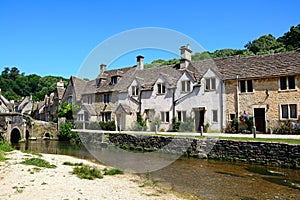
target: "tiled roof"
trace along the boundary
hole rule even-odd
[[[81,98],[82,93],[84,92],[87,84],[87,81],[81,79],[74,76],[71,76],[71,80],[73,84],[73,87],[76,95],[75,99],[76,97],[76,101],[80,100]]]
[[[220,58],[201,61],[197,62],[193,62],[193,65],[200,66],[211,67],[217,70],[221,76],[223,80],[227,80],[236,79],[237,75],[241,79],[255,78],[259,78],[276,77],[283,76],[300,74],[300,52],[296,51],[287,52],[274,54],[264,55],[259,56],[241,57],[236,56],[224,58]]]

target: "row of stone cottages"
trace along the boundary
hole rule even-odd
[[[245,57],[232,57],[212,59],[194,62],[191,61],[191,49],[187,46],[182,46],[180,64],[144,69],[144,56],[138,56],[136,66],[111,70],[107,70],[104,64],[100,64],[100,73],[96,79],[91,81],[85,81],[72,76],[65,90],[61,101],[82,105],[77,115],[77,121],[108,121],[115,120],[118,130],[132,130],[137,119],[137,114],[140,113],[147,124],[147,130],[150,130],[151,124],[158,120],[160,121],[159,130],[172,131],[172,118],[176,117],[180,121],[185,122],[190,116],[194,121],[194,131],[200,131],[202,126],[209,124],[209,131],[222,131],[231,120],[244,114],[253,116],[257,130],[261,132],[269,132],[281,122],[287,120],[298,121],[300,95],[299,91],[300,85],[300,52],[295,51],[268,55]]]

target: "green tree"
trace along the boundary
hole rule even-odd
[[[289,31],[284,34],[283,36],[278,38],[277,41],[283,43],[285,46],[287,50],[295,50],[300,49],[300,24],[296,25],[298,26],[292,26]]]
[[[65,102],[61,104],[58,112],[58,117],[64,117],[68,120],[70,120],[74,119],[73,114],[73,113],[78,111],[79,110],[79,106],[78,105],[70,104],[66,102]]]
[[[274,53],[281,52],[285,51],[285,47],[284,47],[283,43],[277,41],[276,39],[273,35],[269,34],[268,35],[264,35],[253,41],[248,42],[244,47],[250,51],[257,55],[270,53]]]

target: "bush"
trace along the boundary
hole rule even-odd
[[[146,125],[146,121],[142,118],[141,114],[137,114],[137,122],[136,120],[135,125],[133,129],[137,131],[142,131],[146,130],[147,126]]]
[[[181,122],[178,121],[176,117],[175,117],[173,118],[172,119],[172,131],[174,132],[178,132],[179,131]]]
[[[94,168],[93,168],[86,166],[76,166],[73,170],[72,174],[76,174],[79,178],[83,179],[87,179],[92,180],[96,178],[103,178],[103,177],[100,171]]]
[[[115,121],[111,121],[105,122],[101,121],[100,123],[99,121],[100,127],[101,130],[115,131],[116,129]]]
[[[186,121],[180,123],[180,125],[179,130],[183,132],[193,132],[195,130],[194,125],[194,119],[192,117],[188,117],[187,119],[186,117]]]
[[[280,124],[279,125],[278,127],[274,129],[273,133],[276,134],[300,134],[300,124],[296,123],[294,125],[291,121],[287,120],[289,121],[286,121]]]
[[[156,131],[156,126],[157,124],[158,129],[161,123],[161,121],[159,117],[158,116],[156,117],[151,121],[150,126],[150,131]]]
[[[63,122],[65,123],[61,123],[59,127],[59,130],[57,135],[60,141],[68,141],[72,140],[76,142],[76,143],[80,143],[80,138],[77,132],[73,132],[70,130],[74,128],[74,124],[70,122]]]

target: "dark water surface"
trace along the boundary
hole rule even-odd
[[[199,196],[202,199],[241,199],[245,200],[264,199],[296,199],[300,200],[300,170],[273,167],[250,164],[210,160],[205,160],[184,158],[180,158],[167,167],[151,173],[151,177],[163,185],[167,185],[175,191],[187,193]],[[79,147],[65,142],[37,140],[19,144],[18,148],[21,150],[32,150],[37,152],[46,153],[68,155],[91,160],[96,160],[84,147]]]

